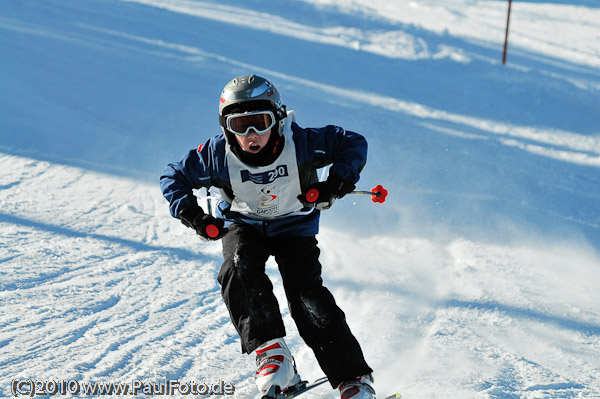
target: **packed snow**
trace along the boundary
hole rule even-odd
[[[508,2],[495,0],[405,1],[355,0],[242,1],[148,0],[3,0],[0,4],[0,246],[0,397],[9,397],[32,381],[95,383],[225,382],[235,387],[234,397],[255,399],[254,357],[241,354],[240,342],[222,302],[216,277],[221,262],[220,242],[203,242],[171,216],[157,183],[163,166],[220,132],[216,117],[220,90],[234,76],[253,72],[272,79],[302,127],[336,124],[367,136],[370,157],[357,188],[367,190],[381,183],[390,193],[383,205],[362,196],[347,196],[323,214],[319,238],[324,280],[340,304],[371,365],[379,398],[398,392],[405,398],[600,398],[600,2],[593,0],[513,1],[506,66],[501,64]],[[274,284],[298,368],[304,379],[313,380],[322,375],[311,352],[300,339],[288,311],[276,264],[270,259],[267,270]],[[305,394],[305,398],[336,398],[336,392],[325,385]],[[66,389],[53,392],[47,384],[46,396],[71,396]]]

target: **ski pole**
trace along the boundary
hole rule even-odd
[[[386,197],[388,193],[388,191],[380,185],[377,185],[377,186],[371,189],[371,191],[359,190],[353,191],[348,194],[359,195],[371,195],[372,202],[381,203],[385,202]]]
[[[370,195],[373,202],[380,203],[384,203],[386,198],[388,191],[380,185],[377,185],[369,191],[359,190],[353,191],[348,194],[357,195]],[[318,189],[314,188],[306,192],[306,200],[311,203],[316,202],[317,198],[318,200],[319,193]]]

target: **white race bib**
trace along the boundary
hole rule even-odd
[[[230,180],[234,196],[231,206],[231,210],[259,219],[270,219],[289,214],[300,210],[304,207],[297,198],[301,192],[295,146],[292,135],[291,122],[295,119],[293,111],[289,111],[284,125],[283,132],[285,139],[283,151],[273,164],[265,166],[254,166],[248,165],[239,160],[230,150],[229,146],[227,146],[226,154]]]

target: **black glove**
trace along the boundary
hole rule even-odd
[[[329,175],[326,181],[314,183],[307,188],[298,198],[305,206],[314,207],[320,210],[325,210],[330,208],[337,198],[341,198],[354,190],[355,186],[354,184],[343,180],[337,175]]]
[[[213,216],[205,214],[201,207],[196,205],[185,209],[180,212],[179,215],[181,222],[187,227],[193,228],[196,231],[197,235],[206,240],[218,240],[227,234],[228,229],[224,227],[224,220],[215,218]]]

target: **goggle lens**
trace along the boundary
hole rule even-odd
[[[269,111],[260,111],[244,114],[235,114],[227,116],[227,129],[239,136],[247,136],[252,128],[257,134],[262,135],[268,132],[275,124],[275,119],[273,113]]]

